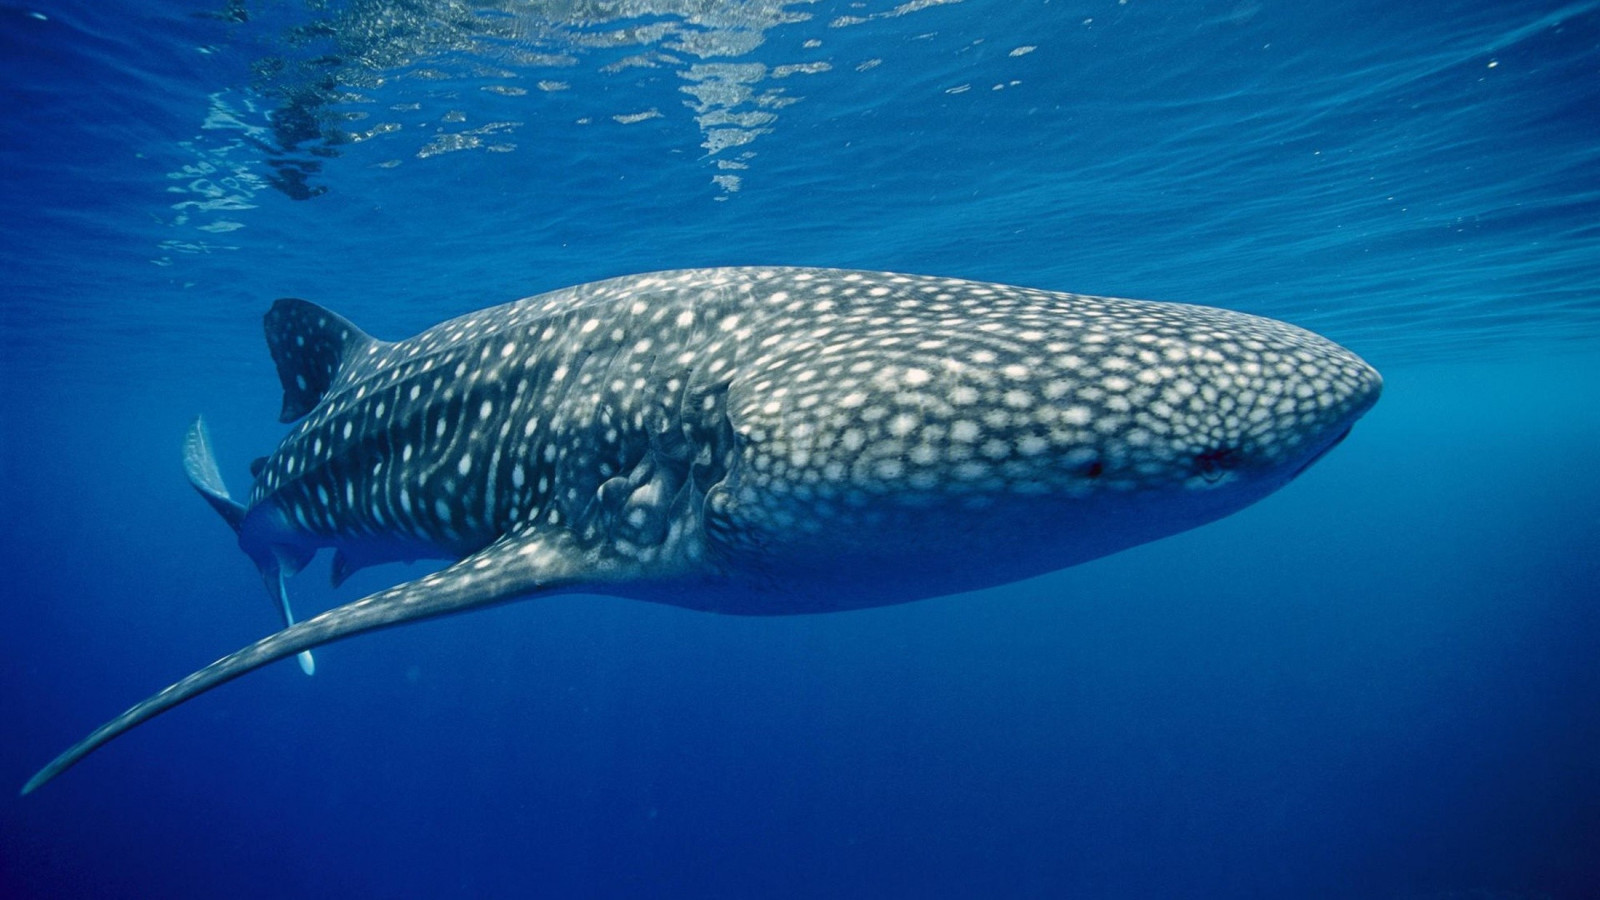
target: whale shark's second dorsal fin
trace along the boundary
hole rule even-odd
[[[343,317],[311,302],[294,298],[282,298],[275,302],[264,318],[265,336],[284,391],[280,422],[293,422],[315,407],[335,381],[346,362],[358,353],[365,353],[375,340]]]

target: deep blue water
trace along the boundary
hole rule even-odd
[[[0,783],[15,784],[124,706],[275,627],[256,572],[181,477],[179,439],[190,417],[205,411],[234,490],[284,431],[259,317],[275,296],[304,295],[391,339],[474,308],[612,274],[714,264],[813,264],[947,274],[1063,290],[1215,304],[1285,318],[1346,343],[1385,372],[1386,396],[1336,452],[1275,497],[1206,528],[1004,589],[834,616],[739,620],[601,597],[540,599],[324,647],[314,679],[280,662],[137,729],[30,797],[0,799],[0,897],[847,896],[1565,898],[1600,897],[1600,2],[1153,2],[1149,0],[895,2],[329,3],[239,1],[0,5],[0,598]],[[415,573],[388,566],[329,591],[324,561],[292,584],[303,610],[347,601]]]

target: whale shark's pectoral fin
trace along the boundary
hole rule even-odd
[[[341,638],[394,625],[477,608],[601,580],[599,556],[581,551],[565,531],[542,534],[507,535],[488,547],[436,573],[376,593],[297,623],[208,665],[145,700],[105,724],[52,761],[25,784],[21,793],[30,793],[121,733],[199,694],[271,662]]]

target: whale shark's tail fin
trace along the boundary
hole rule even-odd
[[[186,433],[184,444],[184,462],[185,472],[192,486],[228,523],[237,532],[240,528],[247,508],[232,499],[223,481],[212,451],[208,433],[202,417],[197,416]]]
[[[236,532],[240,530],[247,508],[231,498],[217,467],[207,431],[202,417],[196,417],[185,435],[184,448],[184,468],[190,483]],[[275,552],[265,564],[258,561],[263,579],[281,611],[285,628],[295,623],[285,584],[286,576],[298,571],[306,561]],[[309,650],[297,654],[300,666],[307,676],[314,673],[314,661]]]

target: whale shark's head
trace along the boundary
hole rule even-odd
[[[925,593],[995,583],[1074,564],[1200,525],[1241,509],[1288,483],[1340,440],[1379,397],[1382,381],[1375,370],[1342,346],[1291,324],[1217,308],[1060,294],[949,281],[906,286],[901,304],[892,284],[879,305],[842,306],[827,341],[776,342],[753,360],[730,393],[732,418],[744,440],[746,463],[735,492],[711,498],[713,513],[727,518],[769,557],[830,558],[856,579],[888,559],[871,591]]]
[[[1081,379],[1062,418],[1086,423],[1064,459],[1107,490],[1188,495],[1200,506],[1213,506],[1212,496],[1230,511],[1291,481],[1346,436],[1353,425],[1379,398],[1383,382],[1377,371],[1352,352],[1320,336],[1287,323],[1224,310],[1181,306],[1182,328],[1160,325],[1164,305],[1145,304],[1142,331],[1127,337],[1084,342],[1074,370]]]

